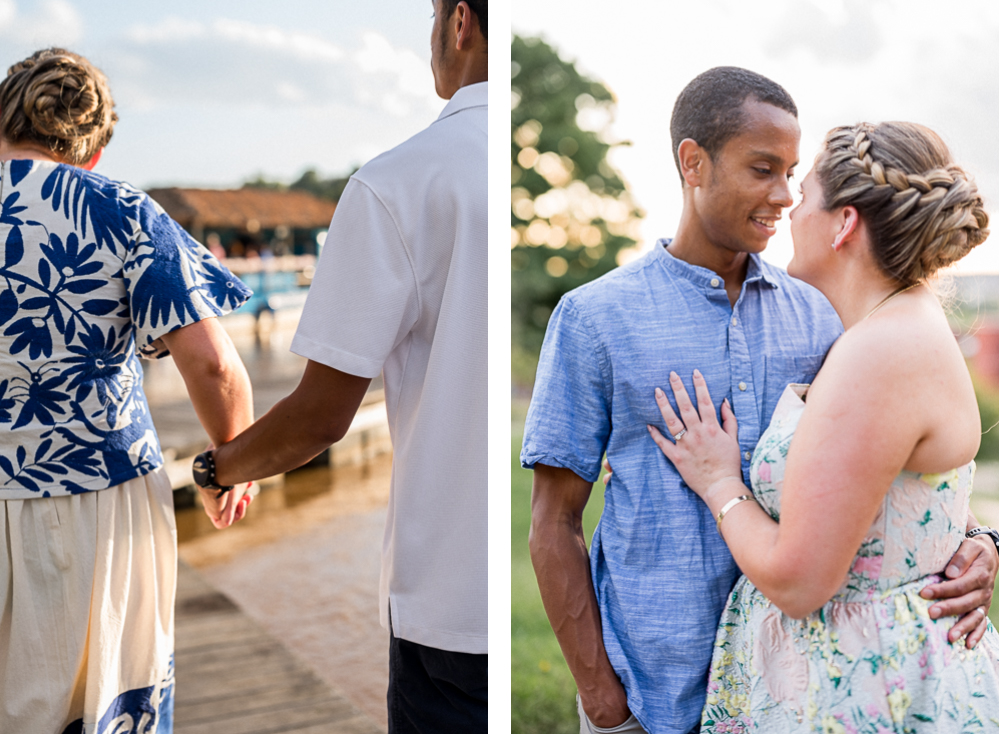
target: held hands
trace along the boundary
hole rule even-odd
[[[234,486],[232,490],[225,492],[220,498],[218,490],[198,487],[198,491],[206,514],[217,529],[223,529],[242,519],[245,515],[247,507],[253,500],[253,496],[247,493],[253,482]]]
[[[657,387],[656,399],[667,428],[675,440],[664,437],[656,427],[647,426],[651,436],[664,454],[675,466],[687,485],[706,502],[713,486],[724,480],[736,478],[742,484],[742,478],[736,419],[728,401],[724,401],[721,410],[723,422],[720,427],[705,380],[699,371],[695,369],[693,377],[698,407],[693,405],[680,378],[675,372],[671,372],[670,382],[681,417],[675,414],[664,392]]]
[[[253,500],[253,495],[248,492],[252,486],[253,482],[235,485],[230,491],[222,492],[213,488],[206,488],[196,485],[206,514],[217,529],[227,528],[244,517],[248,506]],[[216,447],[211,441],[206,448],[206,452],[213,451]],[[195,479],[197,481],[197,473]]]

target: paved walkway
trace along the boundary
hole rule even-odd
[[[386,726],[385,694],[388,681],[388,635],[379,625],[378,590],[380,554],[391,466],[388,456],[365,469],[359,468],[333,470],[323,467],[291,475],[284,490],[265,490],[253,503],[247,517],[231,529],[197,536],[180,544],[181,559],[198,569],[203,578],[303,662],[334,691],[346,698],[384,731]],[[313,486],[332,485],[332,490],[313,494]],[[182,516],[199,515],[200,509],[181,512]],[[176,665],[181,676],[181,660]]]
[[[178,588],[175,659],[176,670],[175,707],[175,731],[179,734],[328,734],[382,734],[385,730],[343,696],[336,693],[308,667],[227,598],[206,582],[185,564],[181,564]]]
[[[177,512],[181,571],[179,576],[176,641],[176,730],[178,734],[384,733],[386,729],[385,696],[388,677],[388,637],[378,624],[379,562],[392,459],[364,440],[341,459],[366,458],[367,465],[310,468],[275,480],[257,496],[246,519],[227,531],[215,531],[199,507]],[[175,366],[169,358],[146,365],[145,387],[165,458],[180,458],[200,452],[207,442]],[[280,341],[268,351],[234,337],[254,385],[255,414],[260,416],[297,386],[306,361],[290,353]],[[179,463],[175,487],[186,483],[190,460]],[[367,413],[383,412],[384,408],[372,404]]]

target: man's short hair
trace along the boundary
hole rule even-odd
[[[477,17],[483,37],[488,39],[487,26],[487,10],[488,0],[465,0]],[[460,0],[441,0],[441,8],[445,18],[449,18],[457,7]]]
[[[713,162],[727,141],[741,132],[747,121],[743,106],[748,97],[778,107],[797,117],[796,105],[786,90],[775,82],[757,73],[737,67],[715,67],[701,74],[691,81],[678,96],[672,114],[670,128],[675,164],[681,172],[678,153],[679,144],[689,137],[706,150]]]

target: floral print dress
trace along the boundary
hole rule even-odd
[[[736,583],[718,627],[701,732],[822,732],[826,734],[998,732],[998,635],[992,625],[974,650],[965,649],[964,638],[951,644],[946,637],[956,618],[929,619],[929,603],[918,594],[947,563],[963,539],[975,464],[970,464],[943,474],[919,474],[904,471],[894,480],[841,588],[825,606],[802,620],[787,617],[744,576]],[[754,494],[763,508],[778,521],[787,452],[805,404],[806,385],[789,385],[780,399],[771,422],[753,456],[750,471]]]

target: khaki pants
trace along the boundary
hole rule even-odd
[[[583,710],[579,695],[577,695],[577,704],[581,725],[580,730],[581,734],[647,734],[634,715],[630,715],[628,719],[620,725],[610,728],[604,728],[594,725],[589,719]]]

